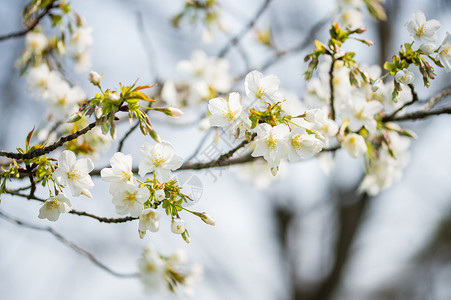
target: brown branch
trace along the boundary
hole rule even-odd
[[[81,216],[84,216],[92,218],[97,220],[102,223],[122,223],[130,221],[137,220],[138,218],[131,217],[131,216],[120,218],[110,218],[97,216],[86,212],[74,210],[71,210],[69,213]]]
[[[360,227],[364,219],[363,217],[368,208],[368,205],[371,198],[365,193],[359,196],[355,194],[355,191],[348,191],[340,194],[340,201],[338,209],[338,231],[337,240],[335,246],[335,260],[333,264],[332,269],[326,278],[317,289],[317,291],[310,297],[303,299],[320,300],[325,300],[332,299],[338,287],[340,286],[344,271],[349,259],[351,248]]]
[[[102,223],[122,223],[132,221],[138,219],[138,218],[129,217],[117,218],[111,218],[98,216],[87,212],[74,210],[72,208],[72,210],[68,212],[68,213],[80,216],[85,216],[96,220]],[[20,197],[25,198],[29,200],[33,200],[41,202],[45,202],[46,200],[42,198],[38,197],[34,195],[29,195],[18,192],[20,191],[6,189],[3,193],[7,194]]]
[[[140,275],[137,273],[126,274],[122,273],[118,273],[99,261],[94,255],[69,240],[49,226],[45,227],[40,226],[29,223],[6,214],[0,210],[0,217],[7,221],[27,228],[41,231],[45,231],[51,234],[58,240],[78,253],[86,257],[97,266],[107,272],[117,277],[124,278],[134,278]]]
[[[0,42],[11,38],[15,38],[23,36],[34,29],[39,23],[52,9],[58,7],[53,4],[47,6],[45,10],[35,18],[31,25],[27,26],[28,27],[20,31],[15,32],[0,36]]]
[[[65,143],[78,138],[80,136],[86,133],[92,129],[96,126],[96,122],[92,122],[86,127],[72,134],[65,136],[61,137],[58,141],[51,145],[45,147],[41,149],[36,150],[32,152],[21,154],[23,153],[14,153],[10,152],[0,151],[0,156],[4,156],[9,158],[18,159],[30,159],[44,155],[49,153],[53,151],[61,146]]]
[[[391,121],[404,121],[415,120],[424,119],[428,117],[443,114],[451,114],[451,107],[442,107],[444,108],[433,110],[435,111],[418,111],[402,115],[402,116],[393,117],[392,119],[387,119],[383,120],[384,122]]]
[[[331,55],[331,59],[332,59],[330,68],[329,73],[329,81],[330,95],[330,99],[331,119],[334,120],[335,120],[335,116],[334,97],[334,91],[333,74],[335,63],[336,61],[333,55]]]
[[[428,111],[432,109],[440,100],[450,95],[451,95],[451,86],[446,88],[445,88],[442,90],[436,95],[430,98],[427,104],[423,109],[423,111]]]
[[[282,50],[278,51],[271,57],[258,69],[262,72],[277,62],[281,57],[301,51],[310,46],[318,32],[322,27],[330,21],[330,16],[321,20],[312,27],[307,34],[305,38],[302,42],[295,46],[291,48],[286,50]]]
[[[227,42],[227,44],[220,50],[218,55],[217,56],[221,58],[225,56],[234,46],[238,44],[245,34],[252,28],[263,13],[267,8],[272,0],[265,0],[261,7],[259,9],[256,13],[256,14],[246,25],[240,32]]]
[[[409,87],[411,91],[412,99],[411,101],[407,102],[397,109],[391,114],[390,115],[383,118],[382,117],[382,121],[384,121],[392,119],[402,110],[406,107],[411,105],[418,101],[419,100],[418,95],[416,92],[413,84],[408,84]]]
[[[242,164],[260,159],[260,157],[254,157],[249,154],[248,155],[233,159],[223,160],[214,160],[209,162],[201,163],[184,164],[177,170],[199,170],[217,167],[224,167],[233,165]]]
[[[134,132],[139,125],[139,122],[138,122],[130,128],[121,139],[118,146],[117,152],[121,152],[123,145],[125,141],[130,135],[130,134]]]

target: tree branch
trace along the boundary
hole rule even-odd
[[[117,277],[124,278],[134,278],[140,275],[137,273],[132,273],[128,274],[122,273],[118,273],[99,261],[95,256],[86,250],[82,248],[66,238],[49,226],[45,227],[40,226],[36,225],[23,221],[11,216],[4,213],[5,212],[0,211],[0,217],[7,221],[11,223],[31,229],[48,232],[54,236],[58,240],[78,253],[86,257],[97,266],[112,275]]]
[[[221,58],[225,56],[234,46],[238,44],[245,34],[252,28],[263,13],[267,8],[272,0],[265,0],[261,7],[259,9],[256,13],[256,14],[246,25],[240,32],[227,42],[227,44],[220,50],[218,55],[217,56]]]
[[[331,55],[331,59],[332,59],[330,68],[329,73],[329,81],[330,95],[330,99],[331,119],[334,120],[335,120],[335,116],[334,97],[334,91],[333,74],[335,63],[336,61],[333,55]]]
[[[406,107],[411,105],[418,101],[419,100],[418,95],[416,92],[413,84],[408,84],[409,87],[411,91],[412,96],[412,100],[406,103],[397,109],[391,114],[388,116],[383,118],[382,120],[388,119],[388,120],[392,119],[402,110]]]
[[[450,95],[451,95],[451,86],[442,90],[436,95],[430,98],[427,104],[423,109],[423,111],[428,111],[432,109],[440,100]]]
[[[386,119],[383,121],[402,121],[415,120],[424,119],[428,117],[443,114],[451,114],[451,107],[442,107],[444,108],[433,110],[435,111],[418,111],[402,115],[402,116],[393,117],[392,119]]]
[[[73,209],[67,213],[72,214],[80,216],[85,216],[96,220],[102,223],[122,223],[132,221],[137,219],[139,218],[135,218],[128,216],[129,217],[117,218],[111,218],[98,216],[93,214],[82,211],[78,211]],[[41,202],[45,202],[46,200],[42,198],[38,197],[34,195],[29,195],[18,192],[20,191],[7,189],[3,193],[7,194],[20,197],[25,198],[29,200],[33,200]]]
[[[58,7],[53,4],[52,4],[48,6],[47,6],[45,10],[35,18],[31,25],[27,26],[27,28],[23,30],[15,32],[0,36],[0,42],[8,39],[15,38],[23,36],[34,29],[39,23],[52,9]]]
[[[32,152],[21,154],[23,153],[14,153],[10,152],[0,151],[0,156],[4,156],[9,158],[18,159],[30,159],[44,155],[49,153],[53,151],[61,146],[67,142],[76,139],[80,136],[86,133],[92,129],[96,126],[96,122],[93,122],[84,128],[72,134],[65,136],[61,137],[58,141],[51,145],[45,147],[41,149],[36,150]]]

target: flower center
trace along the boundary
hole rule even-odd
[[[300,150],[303,145],[301,138],[301,136],[300,135],[296,135],[292,137],[291,142],[292,146],[297,150]]]
[[[46,207],[51,210],[57,209],[60,205],[59,201],[55,198],[53,200],[49,201],[46,202]]]
[[[121,176],[123,180],[128,181],[131,179],[131,175],[130,172],[128,172],[123,170],[121,171],[122,175],[123,176]]]
[[[80,171],[78,170],[73,170],[71,171],[67,174],[67,175],[69,179],[75,181],[73,180],[77,180],[82,177],[82,175]]]
[[[161,165],[165,162],[165,158],[162,155],[158,154],[154,156],[153,162],[156,168],[157,167],[161,167]]]
[[[417,31],[417,36],[421,36],[425,34],[426,33],[426,29],[424,25],[423,25],[419,27]]]
[[[266,96],[266,91],[261,87],[260,87],[257,92],[256,95],[257,98],[261,100],[262,99],[265,94]]]
[[[447,45],[449,46],[445,46],[441,52],[440,54],[444,55],[447,58],[445,59],[449,59],[451,56],[451,46]]]
[[[125,193],[124,202],[128,207],[133,206],[136,199],[136,194],[134,193],[127,192]]]
[[[276,147],[277,143],[277,139],[275,138],[271,135],[270,136],[268,140],[267,138],[267,147],[271,149],[274,149]]]

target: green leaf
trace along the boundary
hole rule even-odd
[[[28,153],[29,147],[29,145],[30,141],[35,129],[35,127],[33,127],[33,128],[28,134],[26,138],[26,150]]]

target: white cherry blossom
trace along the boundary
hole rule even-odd
[[[161,201],[165,199],[165,193],[164,188],[162,189],[158,189],[154,191],[154,195],[156,200],[159,201]]]
[[[173,219],[171,223],[171,231],[175,234],[182,234],[186,229],[185,225],[185,221],[184,221],[180,219]]]
[[[451,73],[451,34],[448,32],[446,32],[446,36],[444,40],[438,50],[438,54],[437,57],[443,65],[444,66],[447,73]]]
[[[144,251],[142,256],[138,264],[140,272],[140,278],[145,287],[151,292],[162,290],[166,287],[165,273],[167,267],[165,262],[155,250],[149,245]]]
[[[289,133],[289,129],[287,125],[282,124],[272,127],[268,124],[264,123],[258,125],[256,129],[257,135],[255,142],[255,149],[251,155],[254,157],[262,156],[268,163],[274,176],[277,172],[280,161],[288,156],[289,147],[288,145],[287,138]]]
[[[139,226],[138,228],[141,236],[143,237],[146,231],[148,230],[152,232],[157,232],[159,229],[159,224],[160,226],[159,220],[161,216],[159,212],[153,209],[149,208],[143,210],[139,216]]]
[[[338,131],[338,126],[335,121],[334,121],[328,117],[328,108],[324,106],[323,108],[319,109],[310,109],[306,111],[306,115],[305,119],[309,122],[313,124],[313,129],[320,133],[323,136],[327,138],[332,137],[336,135]]]
[[[361,127],[365,127],[368,131],[373,132],[376,130],[377,123],[374,117],[378,112],[382,110],[383,106],[380,102],[376,101],[366,101],[366,99],[358,96],[354,96],[349,103],[342,107],[340,111],[341,116],[345,119],[349,119],[349,127],[351,131],[357,131],[361,129]]]
[[[423,12],[419,11],[420,12],[413,12],[408,21],[405,25],[410,34],[414,41],[419,43],[418,46],[424,43],[437,41],[437,32],[440,27],[440,22],[434,19],[426,21],[426,18]]]
[[[408,69],[402,69],[397,72],[394,77],[397,82],[408,85],[408,84],[412,83],[415,77],[414,73],[409,71]]]
[[[39,53],[43,51],[47,46],[48,44],[48,40],[46,36],[46,35],[41,32],[35,31],[31,31],[26,34],[25,39],[26,48],[30,50],[35,53]]]
[[[103,181],[110,182],[109,193],[114,194],[122,189],[122,186],[128,183],[132,182],[133,177],[132,166],[132,155],[126,155],[120,152],[116,152],[112,157],[110,161],[111,168],[105,168],[101,170],[101,176]]]
[[[297,127],[290,132],[288,139],[289,146],[288,159],[291,162],[295,162],[302,158],[310,158],[321,150],[324,145],[324,143],[313,134],[308,134],[305,129],[301,127]]]
[[[247,74],[246,76],[244,85],[247,96],[253,100],[260,100],[266,103],[275,103],[283,100],[282,94],[278,91],[280,82],[276,75],[271,75],[263,76],[263,74],[258,71],[254,70]]]
[[[116,212],[121,215],[129,214],[133,217],[138,217],[141,213],[144,208],[144,203],[149,199],[150,193],[147,187],[139,187],[133,183],[127,182],[126,184],[122,185],[122,189],[114,194],[112,201],[116,208]]]
[[[76,157],[73,152],[68,150],[64,150],[58,160],[58,168],[53,172],[53,177],[58,184],[62,186],[68,186],[73,196],[78,196],[82,194],[88,197],[91,197],[90,191],[86,190],[92,188],[94,185],[88,172],[93,171],[94,165],[90,158],[85,158],[76,161]]]
[[[141,177],[148,173],[153,172],[158,180],[166,182],[170,179],[171,170],[176,170],[182,165],[183,161],[181,157],[174,154],[174,150],[172,145],[169,142],[163,141],[153,146],[147,143],[141,146],[140,151],[141,156],[142,160],[139,164],[139,172],[138,172]]]
[[[346,135],[341,144],[342,148],[346,150],[351,157],[356,158],[361,154],[367,152],[368,150],[365,140],[361,135],[355,133],[351,133],[347,135]]]
[[[57,221],[61,213],[66,213],[72,210],[72,205],[70,200],[66,197],[64,193],[59,193],[57,196],[48,198],[45,202],[40,208],[38,217],[41,219],[47,219],[50,221]]]
[[[248,117],[248,114],[245,113],[241,104],[240,97],[239,93],[234,92],[229,95],[228,101],[223,98],[214,98],[209,101],[208,108],[211,114],[212,114],[209,119],[211,126],[215,126],[224,128],[224,130],[230,134],[234,134],[238,128],[243,129],[250,128],[251,123]]]

